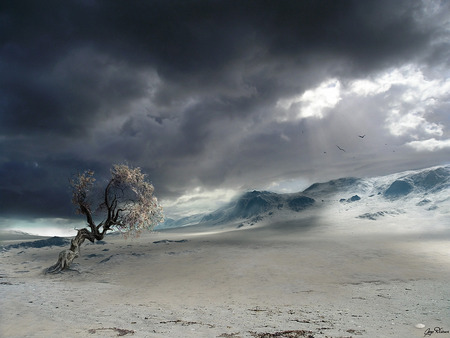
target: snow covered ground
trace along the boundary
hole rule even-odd
[[[450,337],[450,252],[449,248],[450,236],[448,178],[434,180],[425,173],[416,171],[395,176],[360,180],[339,180],[316,185],[301,194],[314,199],[315,203],[298,212],[278,205],[273,209],[258,193],[248,196],[246,202],[263,210],[246,218],[237,218],[228,222],[212,224],[205,222],[198,225],[157,231],[129,241],[112,234],[99,244],[85,244],[75,266],[77,271],[67,271],[58,275],[43,275],[43,269],[53,264],[64,247],[33,245],[11,247],[7,245],[38,240],[16,232],[3,237],[3,249],[0,253],[0,297],[2,301],[0,321],[0,337],[61,337],[62,331],[66,337],[133,335],[139,337],[422,337],[432,329],[434,336],[441,338]],[[412,188],[402,184],[394,188],[395,196],[386,193],[397,179],[408,182]],[[252,202],[252,197],[258,197],[259,205]]]
[[[450,321],[450,254],[448,247],[450,232],[443,223],[437,224],[435,218],[432,230],[404,214],[384,216],[382,220],[332,217],[331,211],[318,215],[310,211],[299,218],[273,219],[239,227],[237,223],[209,226],[186,227],[147,234],[138,239],[125,241],[121,236],[108,236],[103,244],[85,244],[75,266],[78,271],[68,271],[58,275],[43,275],[43,269],[53,264],[63,247],[13,247],[0,253],[0,296],[2,300],[0,323],[0,337],[60,337],[62,331],[66,337],[109,337],[121,334],[138,337],[423,337],[427,329],[441,328],[440,338],[450,337]],[[336,203],[336,212],[360,214],[359,210],[348,210]]]

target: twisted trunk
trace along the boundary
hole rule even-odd
[[[71,240],[71,245],[69,249],[64,250],[60,252],[57,263],[52,266],[46,269],[46,273],[58,273],[65,269],[69,269],[72,263],[75,258],[79,257],[80,253],[80,247],[83,242],[87,239],[93,243],[96,238],[97,237],[86,229],[78,230],[76,237]],[[103,239],[102,235],[99,239]]]
[[[88,240],[94,244],[95,240],[99,241],[103,239],[106,233],[111,227],[111,222],[101,223],[97,226],[93,223],[92,219],[88,213],[88,221],[91,231],[85,228],[78,230],[77,235],[71,241],[70,248],[65,250],[61,251],[59,255],[58,260],[55,264],[50,267],[46,269],[45,273],[58,273],[66,269],[70,269],[70,266],[75,259],[80,256],[80,248],[82,244],[85,240]],[[100,233],[100,228],[102,230]]]

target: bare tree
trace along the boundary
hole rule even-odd
[[[153,195],[154,189],[153,185],[146,181],[145,176],[139,168],[131,168],[126,165],[114,165],[111,171],[111,177],[105,188],[101,193],[100,202],[95,198],[94,187],[95,180],[93,171],[87,171],[79,175],[71,181],[73,192],[72,202],[77,208],[77,213],[86,216],[87,227],[78,230],[77,235],[71,241],[70,248],[60,252],[57,263],[47,269],[45,273],[57,273],[69,268],[74,259],[80,255],[80,246],[86,239],[93,243],[103,239],[107,232],[113,230],[119,230],[126,236],[138,236],[144,230],[149,230],[163,221],[162,207],[158,203],[157,198]],[[104,212],[107,216],[96,225],[92,214],[97,211]]]

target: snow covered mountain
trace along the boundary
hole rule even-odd
[[[450,225],[450,165],[417,170],[413,170],[384,176],[363,179],[355,178],[345,178],[322,183],[313,184],[302,193],[308,196],[321,200],[326,208],[334,212],[346,212],[348,216],[364,219],[375,220],[388,216],[403,214],[426,216],[432,216],[436,214],[449,216],[448,224]]]
[[[211,213],[174,221],[164,224],[161,228],[196,224],[215,225],[236,222],[241,226],[254,224],[265,219],[276,219],[277,215],[288,216],[292,219],[305,212],[314,213],[324,213],[362,219],[375,220],[402,214],[412,214],[430,215],[437,213],[449,218],[448,223],[450,227],[450,165],[414,170],[384,176],[369,178],[342,178],[322,183],[315,183],[302,192],[291,194],[281,194],[265,191],[253,191],[245,193],[238,198],[219,209]]]
[[[265,191],[252,191],[244,194],[224,207],[219,209],[214,212],[203,217],[201,223],[221,224],[239,220],[249,220],[256,222],[260,220],[265,216],[272,216],[276,211],[287,210],[298,212],[309,208],[315,204],[315,200],[300,193],[294,194],[281,194]]]
[[[200,223],[204,216],[204,214],[194,214],[196,215],[187,216],[176,220],[171,218],[169,218],[165,219],[164,223],[158,226],[157,228],[175,228],[180,227],[197,224]]]

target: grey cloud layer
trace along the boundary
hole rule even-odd
[[[68,217],[67,178],[76,171],[92,168],[104,176],[112,163],[127,161],[144,169],[152,179],[161,198],[174,198],[194,186],[244,188],[261,185],[266,181],[303,175],[319,178],[323,169],[325,176],[344,176],[349,164],[333,151],[336,143],[352,147],[355,153],[354,167],[365,168],[374,162],[350,137],[366,132],[385,119],[380,113],[362,114],[351,112],[357,105],[335,107],[335,112],[320,120],[276,121],[278,100],[300,94],[330,78],[339,78],[344,84],[355,78],[363,78],[406,63],[414,63],[431,72],[437,67],[448,71],[448,22],[449,3],[406,1],[87,1],[5,1],[0,13],[0,166],[2,175],[0,190],[1,213]],[[374,154],[388,143],[401,142],[386,135],[368,152]],[[381,160],[407,163],[390,153]],[[421,162],[436,161],[438,155],[426,155]],[[327,168],[323,165],[324,155],[329,156]]]

